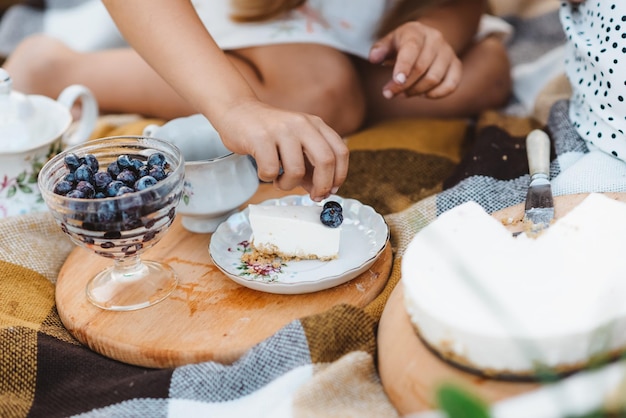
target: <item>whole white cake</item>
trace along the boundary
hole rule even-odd
[[[534,239],[523,234],[515,238],[504,225],[473,202],[465,203],[443,214],[414,237],[403,256],[401,269],[406,309],[419,336],[434,351],[448,361],[490,376],[532,377],[542,367],[558,373],[575,371],[587,365],[593,356],[609,354],[617,355],[626,349],[626,204],[599,194],[592,194]]]
[[[320,220],[322,207],[314,205],[251,205],[249,207],[249,219],[252,232],[251,242],[254,249],[264,254],[273,255],[285,258],[310,259],[330,260],[338,257],[341,231],[341,227],[334,228],[324,225]]]

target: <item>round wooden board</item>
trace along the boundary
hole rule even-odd
[[[523,231],[524,202],[493,213],[492,216],[499,220],[509,229],[513,232]],[[582,194],[577,194],[554,197],[555,215],[555,219],[562,217],[581,202],[590,194],[584,193]],[[619,201],[626,202],[626,193],[601,193],[606,196]]]
[[[361,308],[376,298],[385,286],[391,270],[392,252],[389,244],[369,270],[343,285],[313,293],[297,295],[280,295],[261,292],[242,287],[223,274],[211,261],[208,250],[211,234],[193,234],[184,229],[178,217],[169,231],[157,245],[146,252],[142,258],[165,261],[177,271],[180,281],[178,287],[169,298],[151,307],[135,311],[121,312],[105,311],[94,306],[86,299],[85,288],[91,277],[109,265],[111,261],[78,247],[69,256],[59,274],[56,286],[56,304],[61,320],[70,333],[93,350],[105,356],[130,364],[154,368],[171,367],[205,361],[214,361],[227,364],[234,362],[253,346],[269,337],[292,320],[323,312],[339,304],[350,304]],[[269,185],[263,185],[249,203],[257,203],[282,195]]]
[[[415,332],[404,306],[404,294],[401,280],[391,293],[380,320],[378,332],[378,368],[383,387],[391,402],[402,416],[409,414],[436,409],[435,392],[438,386],[445,383],[455,384],[465,388],[487,402],[493,402],[534,389],[538,385],[531,383],[517,383],[492,380],[480,377],[461,370],[443,361],[429,350]]]
[[[436,405],[434,397],[436,389],[440,384],[449,383],[460,385],[490,404],[537,388],[539,384],[501,381],[480,377],[464,371],[445,362],[431,352],[423,343],[414,330],[404,306],[402,279],[388,299],[379,324],[378,333],[378,367],[382,384],[390,400],[401,415],[405,415],[435,409]],[[492,216],[499,220],[513,232],[523,230],[522,220],[524,211],[524,204],[519,204],[494,213]],[[581,202],[589,194],[577,194],[555,197],[555,218],[561,217]],[[604,193],[609,197],[626,202],[626,193]]]

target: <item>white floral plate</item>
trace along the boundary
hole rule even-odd
[[[341,238],[338,258],[330,261],[308,260],[289,260],[277,266],[269,264],[251,265],[242,261],[242,256],[246,251],[250,251],[249,240],[251,233],[247,209],[232,215],[218,227],[212,236],[209,246],[209,253],[216,266],[230,278],[241,285],[255,290],[278,294],[295,294],[315,292],[340,285],[356,277],[371,267],[386,246],[389,236],[389,229],[383,217],[372,208],[352,199],[346,199],[333,195],[327,199],[339,202],[343,208],[344,221],[342,225]],[[313,202],[308,195],[291,195],[283,198],[268,200],[260,204],[267,205],[311,205],[324,204]]]

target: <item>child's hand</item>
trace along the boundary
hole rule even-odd
[[[319,201],[336,192],[347,176],[349,151],[342,138],[318,117],[306,114],[281,110],[266,105],[260,102],[248,100],[230,108],[226,113],[215,119],[215,124],[226,146],[235,153],[252,155],[255,159],[258,167],[259,178],[264,181],[273,181],[276,187],[282,190],[290,190],[300,185],[310,193],[311,199]]]
[[[399,27],[374,44],[370,52],[369,60],[373,63],[383,63],[389,60],[394,60],[393,77],[383,88],[383,96],[390,98],[400,93],[410,96],[421,95],[430,98],[440,98],[452,93],[457,87],[461,79],[462,65],[453,48],[448,44],[439,31],[419,22],[409,22]]]

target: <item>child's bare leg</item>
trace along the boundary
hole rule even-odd
[[[56,98],[64,88],[71,84],[83,84],[93,92],[103,113],[136,113],[148,116],[168,118],[191,114],[194,110],[181,98],[130,48],[84,53],[74,51],[58,40],[38,34],[23,41],[6,61],[4,67],[12,77],[14,90],[29,94],[40,94]]]
[[[240,71],[251,85],[261,100],[278,107],[314,114],[320,117],[340,134],[352,133],[362,126],[365,114],[365,100],[358,74],[350,58],[341,52],[329,47],[312,44],[282,44],[236,50],[229,53]]]
[[[41,94],[56,98],[64,88],[71,84],[83,84],[93,91],[103,113],[137,113],[145,116],[169,119],[188,115],[197,112],[186,102],[145,63],[142,58],[131,49],[122,49],[83,53],[74,51],[58,40],[43,36],[35,36],[23,41],[6,62],[4,67],[14,79],[14,90],[29,94]],[[341,134],[352,132],[361,125],[365,112],[365,103],[357,75],[351,62],[345,55],[331,48],[314,45],[278,45],[243,49],[229,54],[233,63],[245,77],[261,100],[278,107],[318,115]],[[198,80],[198,88],[202,88],[202,80]]]
[[[471,47],[462,57],[463,69],[462,79],[457,89],[450,95],[440,99],[431,99],[415,96],[411,97],[399,96],[390,100],[386,99],[382,96],[382,87],[391,77],[391,67],[375,66],[363,61],[356,64],[362,74],[368,106],[367,119],[369,123],[380,121],[386,119],[406,117],[467,117],[476,115],[489,108],[497,108],[505,105],[510,97],[512,87],[511,82],[510,65],[505,48],[501,41],[492,37],[488,37]]]

